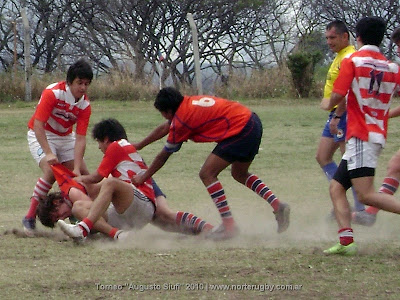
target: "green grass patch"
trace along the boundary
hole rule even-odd
[[[399,239],[400,217],[381,211],[373,228],[354,226],[355,235],[360,251],[358,257],[325,257],[321,251],[337,242],[337,225],[326,223],[326,218],[332,207],[328,192],[328,183],[314,158],[317,145],[327,114],[319,109],[319,100],[270,99],[243,101],[258,114],[263,122],[264,132],[260,151],[250,170],[260,176],[277,196],[292,206],[291,225],[286,233],[278,235],[272,209],[251,191],[231,179],[229,168],[220,174],[233,214],[241,228],[241,235],[236,239],[217,243],[206,240],[164,232],[149,225],[135,234],[130,242],[125,244],[114,244],[103,239],[92,241],[83,246],[76,246],[70,241],[58,238],[61,231],[46,229],[39,225],[40,229],[48,233],[48,237],[24,238],[9,232],[14,228],[21,229],[21,220],[29,205],[29,198],[40,171],[30,155],[26,140],[27,122],[34,110],[34,104],[21,102],[0,104],[0,163],[0,254],[0,298],[5,299],[19,299],[26,297],[33,299],[133,299],[286,299],[339,298],[350,299],[373,298],[398,298],[400,274],[400,246]],[[197,175],[202,164],[214,145],[187,142],[154,177],[166,195],[172,209],[192,212],[214,224],[220,223],[220,216]],[[137,102],[94,101],[90,130],[97,121],[110,117],[117,118],[126,128],[131,141],[139,140],[163,120],[151,102]],[[380,185],[385,173],[387,161],[398,149],[400,125],[398,120],[391,120],[388,144],[380,159],[376,177],[376,188]],[[103,155],[89,135],[85,160],[92,171],[96,168]],[[149,164],[164,144],[159,141],[139,151]]]

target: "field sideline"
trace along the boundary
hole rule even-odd
[[[328,192],[328,183],[314,158],[318,140],[327,114],[318,108],[319,100],[261,100],[243,102],[254,110],[261,118],[264,128],[261,149],[250,170],[261,177],[281,200],[289,203],[292,209],[291,224],[287,232],[278,235],[272,209],[259,197],[233,180],[228,169],[220,175],[233,214],[241,228],[241,235],[233,240],[217,243],[199,238],[166,233],[149,225],[132,236],[132,241],[118,245],[103,239],[92,240],[83,246],[77,246],[62,236],[59,229],[52,230],[39,226],[46,236],[34,238],[25,238],[13,233],[13,229],[21,229],[21,220],[27,209],[32,189],[40,173],[28,150],[26,138],[26,124],[33,112],[35,103],[16,103],[0,104],[0,240],[0,299],[42,298],[51,299],[131,299],[135,297],[142,299],[286,299],[335,298],[350,299],[373,298],[397,299],[400,292],[400,217],[380,211],[376,225],[370,228],[354,225],[355,239],[360,249],[358,257],[325,257],[321,251],[337,242],[337,226],[326,221],[331,205]],[[216,225],[220,222],[217,211],[198,177],[198,172],[204,160],[215,145],[187,142],[156,175],[155,179],[166,194],[170,207],[177,210],[190,211]],[[135,102],[97,101],[92,103],[93,111],[90,130],[97,121],[111,117],[116,118],[126,127],[130,141],[139,140],[163,120],[150,102]],[[390,121],[388,143],[380,159],[376,177],[376,188],[380,185],[385,173],[387,162],[400,146],[400,118]],[[89,135],[86,153],[86,160],[90,170],[95,170],[103,155]],[[149,164],[163,145],[162,140],[139,151]]]

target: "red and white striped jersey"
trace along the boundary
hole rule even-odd
[[[100,175],[106,178],[110,175],[126,182],[131,183],[131,178],[135,175],[147,170],[147,167],[142,158],[136,150],[136,148],[125,139],[120,139],[122,140],[112,142],[108,147],[100,164],[97,171]],[[136,187],[152,201],[155,202],[155,197],[152,182],[152,178],[150,178],[141,185]]]
[[[75,99],[65,81],[51,84],[43,91],[35,112],[28,123],[28,128],[33,129],[34,121],[36,119],[45,123],[45,130],[47,130],[58,135],[63,136],[70,134],[73,130],[73,126],[76,122],[76,133],[80,135],[86,135],[87,130],[91,113],[91,106],[86,94],[79,101],[75,102]]]
[[[356,52],[347,58],[343,59],[340,69],[339,75],[334,84],[333,92],[337,93],[344,96],[348,93],[347,104],[347,119],[348,117],[346,140],[355,137],[364,141],[368,141],[384,145],[387,137],[388,114],[393,94],[399,89],[400,81],[399,66],[387,60],[380,52],[378,47],[371,45],[365,45]]]

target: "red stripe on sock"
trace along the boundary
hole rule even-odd
[[[353,232],[352,228],[343,228],[338,231],[339,235],[340,244],[346,246],[354,242],[353,233]]]
[[[117,228],[112,228],[110,232],[108,233],[109,237],[114,238],[115,235],[119,229]]]

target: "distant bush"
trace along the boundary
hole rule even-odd
[[[321,59],[322,55],[319,51],[311,52],[312,53],[299,51],[289,55],[287,61],[288,67],[290,71],[294,86],[300,97],[308,98],[310,96],[313,85],[314,80],[315,68],[317,62]]]

